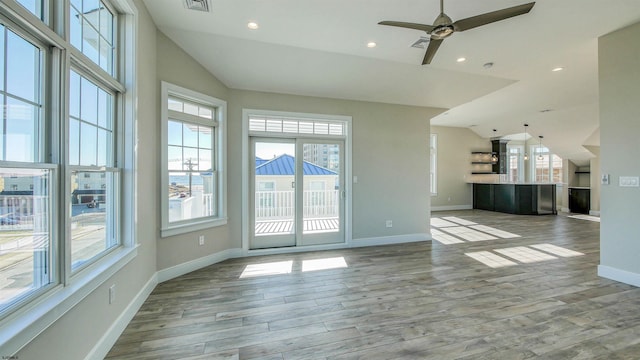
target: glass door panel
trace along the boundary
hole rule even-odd
[[[296,208],[296,194],[295,190],[296,178],[296,169],[295,144],[294,140],[278,139],[252,139],[253,157],[254,164],[252,174],[252,199],[253,208],[251,212],[251,223],[254,223],[250,249],[296,246]]]
[[[302,165],[302,181],[303,187],[301,196],[302,220],[302,236],[301,245],[312,245],[336,243],[344,242],[343,222],[344,194],[342,189],[343,179],[343,157],[342,142],[320,141],[301,141]]]

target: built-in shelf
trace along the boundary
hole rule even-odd
[[[491,165],[495,163],[491,161],[486,162],[488,161],[475,161],[471,163],[474,164],[486,164]]]
[[[575,174],[590,174],[590,171],[575,171]]]
[[[486,151],[485,152],[479,151],[475,151],[470,154],[485,154],[489,155],[496,154],[496,152]]]
[[[470,174],[497,174],[494,172],[473,172]]]

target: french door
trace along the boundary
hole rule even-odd
[[[344,222],[344,142],[340,140],[291,138],[252,137],[250,142],[252,167],[250,183],[250,217],[251,225],[250,248],[255,249],[343,243],[345,239]]]

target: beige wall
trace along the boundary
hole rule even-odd
[[[427,108],[291,95],[232,90],[229,111],[230,124],[229,140],[229,169],[233,178],[241,179],[240,154],[242,150],[241,137],[241,118],[243,109],[252,109],[352,116],[353,175],[358,177],[358,183],[353,185],[353,238],[357,239],[398,235],[428,233],[429,197],[428,183],[429,165],[429,120],[445,109]],[[230,221],[234,234],[239,234],[241,225],[237,217]],[[234,187],[230,193],[231,199],[240,199],[240,189]],[[234,213],[240,213],[240,200],[234,202]],[[385,228],[385,220],[393,220],[393,228]]]
[[[229,89],[221,82],[162,33],[157,31],[157,69],[155,79],[156,88],[154,92],[156,96],[156,103],[160,98],[160,82],[164,81],[229,102]],[[227,249],[239,247],[239,233],[231,236],[230,226],[226,225],[204,230],[158,239],[157,246],[157,263],[158,271],[196,259],[208,254],[219,252]],[[227,179],[230,190],[239,183],[239,178],[230,177],[227,172]],[[155,126],[146,130],[153,131],[159,140],[160,136],[159,118]],[[152,162],[159,163],[159,142],[158,144],[156,153],[148,159]],[[160,219],[160,205],[153,209],[155,218]],[[159,183],[160,171],[157,167],[153,181]],[[198,240],[200,234],[205,236],[205,245],[200,246]],[[230,207],[232,203],[239,202],[238,198],[230,197],[228,203]],[[229,218],[237,217],[237,213],[228,212]],[[230,156],[227,162],[231,163],[234,159]],[[228,118],[228,127],[231,127],[229,123],[233,120]],[[230,143],[234,138],[228,137]]]
[[[640,176],[640,162],[631,159],[640,159],[640,148],[638,144],[640,105],[638,98],[640,91],[640,64],[639,60],[640,48],[640,23],[631,26],[599,38],[599,72],[601,157],[600,162],[602,174],[610,174],[610,185],[603,185],[601,189],[601,266],[600,270],[610,270],[619,278],[623,276],[627,279],[636,279],[636,285],[640,285],[640,222],[638,222],[638,204],[640,204],[640,188],[618,186],[620,176]]]
[[[472,185],[467,182],[479,177],[471,177],[471,151],[491,151],[491,144],[489,139],[482,138],[472,131],[466,128],[435,126],[431,126],[431,134],[437,134],[438,143],[437,154],[437,196],[431,196],[431,206],[432,210],[452,208],[472,207],[473,203],[472,194]]]
[[[139,244],[137,257],[98,288],[16,354],[18,359],[84,359],[91,350],[107,331],[156,271],[156,243],[159,227],[158,216],[148,215],[148,209],[158,209],[158,162],[156,158],[158,146],[156,129],[158,122],[157,86],[155,81],[156,59],[156,28],[141,1],[136,1],[140,19],[137,38],[138,70],[138,101],[137,146],[138,156],[137,201],[142,211],[137,214],[137,240]],[[114,304],[108,304],[108,288],[115,283],[117,294]]]
[[[600,146],[585,146],[595,157],[590,160],[590,177],[589,181],[591,190],[590,191],[590,212],[597,215],[600,211],[600,193],[601,189],[600,170],[601,167],[600,162]]]

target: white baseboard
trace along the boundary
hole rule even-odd
[[[442,211],[463,210],[469,210],[473,209],[473,205],[453,205],[449,206],[435,206],[431,207],[431,211],[433,212]]]
[[[566,213],[570,212],[570,209],[567,207],[562,207],[561,210],[561,212],[568,212]]]
[[[599,218],[600,214],[600,211],[592,210],[590,210],[589,213],[589,215],[596,216],[598,216]]]
[[[103,359],[108,353],[150,294],[158,283],[157,278],[157,273],[155,273],[143,287],[111,326],[93,348],[86,357],[85,360],[99,359]]]
[[[349,247],[360,247],[373,246],[395,244],[415,242],[428,241],[432,241],[431,235],[427,233],[419,233],[415,234],[408,234],[392,236],[353,239]]]
[[[638,287],[640,287],[640,274],[627,271],[602,265],[598,265],[598,276],[606,278]]]
[[[157,272],[158,284],[166,281],[199,269],[231,258],[242,257],[242,249],[236,248],[238,249],[229,249],[187,262],[164,269]]]

